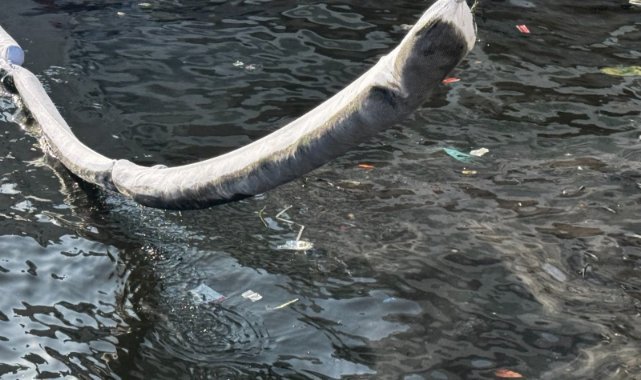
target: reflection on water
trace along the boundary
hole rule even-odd
[[[206,210],[180,213],[146,209],[78,182],[40,150],[35,126],[28,127],[13,98],[0,96],[0,285],[0,377],[15,378],[374,378],[435,379],[494,378],[499,368],[517,372],[528,378],[627,379],[640,375],[641,251],[639,143],[641,84],[639,77],[612,77],[599,72],[602,67],[635,65],[641,55],[641,10],[620,1],[481,1],[478,46],[453,74],[463,80],[438,89],[434,99],[411,119],[308,176],[259,197]],[[329,2],[162,0],[148,2],[7,0],[0,21],[27,48],[27,63],[45,83],[58,107],[82,140],[103,153],[144,163],[182,164],[226,152],[269,133],[342,88],[389,50],[428,4],[412,2],[352,1]],[[299,227],[274,217],[291,204],[286,218],[306,226],[304,236],[315,248],[303,253],[276,249],[299,234]],[[443,146],[466,152],[484,146],[490,153],[464,164],[443,153]],[[197,303],[189,292],[203,284],[226,297],[221,303]],[[250,289],[263,297],[255,303],[241,296]],[[532,33],[522,35],[514,25],[526,24]]]

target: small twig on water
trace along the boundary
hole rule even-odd
[[[592,268],[592,265],[588,263],[588,264],[585,265],[579,272],[582,277],[585,278],[589,270],[590,272]]]
[[[258,210],[258,215],[261,221],[267,229],[269,227],[267,223],[263,217],[263,214],[266,208],[266,206],[264,206],[259,212]]]
[[[479,4],[479,0],[475,0],[475,1],[470,9],[472,14],[475,15]]]
[[[305,226],[299,223],[297,223],[291,220],[287,219],[281,217],[284,213],[291,209],[293,206],[290,205],[278,213],[275,217],[278,220],[291,225],[296,225],[300,227],[300,229],[295,241],[300,241],[301,238],[304,230],[305,230]]]
[[[291,206],[288,206],[277,214],[275,217],[275,218],[285,222],[292,223],[294,223],[293,222],[280,217],[289,210],[293,207],[293,205],[289,205]]]
[[[313,243],[307,241],[301,240],[304,231],[306,227],[301,224],[285,218],[283,215],[294,206],[291,205],[286,207],[275,215],[276,220],[287,224],[291,227],[295,226],[299,226],[300,228],[297,235],[295,240],[291,241],[287,241],[285,245],[278,246],[279,249],[284,249],[302,251],[311,249],[313,247]],[[256,213],[258,214],[265,227],[269,228],[268,224],[263,217],[265,207]]]
[[[277,310],[282,309],[295,303],[299,301],[299,299],[297,298],[295,299],[278,306],[273,308],[272,310]]]

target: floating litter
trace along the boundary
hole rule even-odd
[[[304,251],[309,250],[313,248],[313,243],[308,241],[302,240],[287,240],[284,245],[279,245],[276,249],[283,250],[300,251]]]
[[[16,45],[12,45],[3,50],[5,51],[0,53],[0,58],[12,64],[19,65],[19,66],[23,64],[25,59],[24,52],[20,46]]]
[[[601,69],[600,71],[605,74],[613,76],[641,76],[641,66],[621,66],[617,67],[606,67]],[[639,1],[641,5],[641,0],[639,0]]]
[[[471,156],[480,157],[484,156],[485,154],[489,153],[489,150],[486,148],[478,148],[480,149],[472,150],[470,153]]]
[[[443,79],[442,83],[445,84],[449,84],[459,82],[462,80],[459,78],[452,77],[448,77],[448,78]]]
[[[302,251],[310,250],[314,247],[313,243],[305,240],[301,240],[301,237],[306,226],[285,218],[287,215],[285,213],[293,207],[292,205],[286,207],[274,216],[275,220],[264,216],[265,207],[259,211],[257,213],[264,226],[276,230],[283,230],[276,221],[280,221],[289,225],[296,225],[300,226],[300,229],[295,239],[296,240],[288,240],[283,244],[276,247],[279,250]]]
[[[469,169],[464,169],[460,172],[464,175],[469,176],[473,176],[478,174],[479,173],[475,170]]]
[[[520,379],[524,377],[523,375],[515,371],[514,371],[507,369],[503,368],[495,371],[495,376],[499,378],[508,379]]]
[[[252,302],[256,302],[262,299],[263,298],[262,295],[251,290],[249,290],[241,294],[243,298],[251,300]]]
[[[271,310],[277,310],[282,309],[295,303],[299,301],[299,299],[297,298],[295,299],[290,301],[276,307]]]
[[[459,161],[466,162],[468,161],[473,157],[468,154],[464,153],[452,148],[443,148],[443,151],[450,156]]]
[[[552,277],[556,280],[560,282],[564,282],[567,280],[567,276],[558,268],[551,264],[547,263],[546,263],[542,265],[542,269]]]
[[[243,68],[247,71],[254,71],[258,69],[259,67],[258,65],[254,64],[246,64],[242,61],[238,60],[231,64],[235,67],[239,68]]]
[[[634,6],[638,6],[641,7],[641,0],[630,0],[629,3]]]
[[[193,298],[195,303],[199,304],[206,303],[219,303],[225,300],[225,296],[219,293],[205,284],[201,284],[196,288],[189,291]]]
[[[526,25],[522,24],[523,25],[516,25],[516,27],[521,33],[526,34],[530,34],[530,30],[529,29]]]

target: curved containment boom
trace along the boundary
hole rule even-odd
[[[422,104],[443,79],[465,56],[474,46],[476,36],[472,13],[464,0],[438,0],[421,18],[397,47],[363,75],[337,94],[303,116],[265,137],[229,153],[204,161],[177,167],[143,167],[126,160],[112,160],[93,151],[80,142],[60,115],[35,76],[22,67],[3,63],[24,103],[39,124],[53,154],[71,171],[82,179],[107,189],[117,191],[146,206],[173,209],[192,209],[205,207],[258,194],[299,177],[333,159],[374,134],[400,121]],[[0,42],[4,41],[3,32],[0,27]]]

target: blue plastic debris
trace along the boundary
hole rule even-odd
[[[189,291],[193,298],[195,303],[199,304],[206,303],[219,303],[225,300],[225,296],[219,293],[205,284],[201,284],[196,288]]]
[[[23,64],[24,62],[25,57],[24,52],[21,47],[14,45],[6,48],[5,53],[5,57],[3,57],[5,60],[11,63],[19,66]]]
[[[466,153],[461,152],[453,148],[443,148],[443,151],[450,156],[459,161],[464,162],[469,162],[472,158],[472,156]]]

